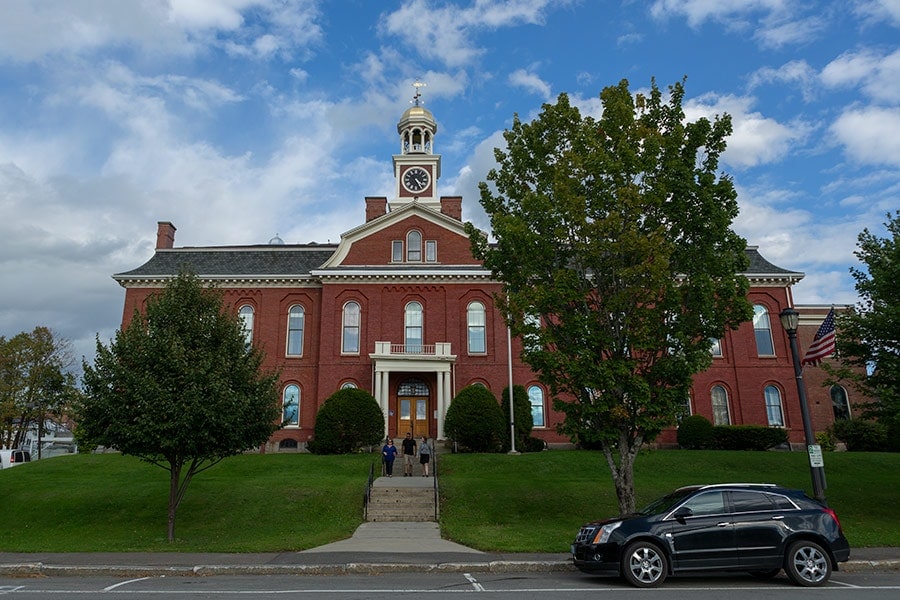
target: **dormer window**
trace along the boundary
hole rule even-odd
[[[414,230],[407,233],[406,240],[392,240],[391,245],[391,263],[419,263],[423,262],[423,241],[422,234],[418,231]],[[437,263],[437,240],[424,240],[424,262],[431,263]]]

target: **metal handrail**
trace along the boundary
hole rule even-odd
[[[434,446],[432,449],[432,472],[433,486],[434,500],[435,522],[439,522],[439,496],[438,473],[438,465],[437,452]],[[436,445],[433,442],[432,446]]]
[[[366,489],[364,493],[363,501],[364,509],[364,520],[367,521],[368,519],[368,507],[371,500],[371,491],[373,486],[374,480],[374,471],[375,473],[374,464],[374,459],[370,466],[369,474]]]

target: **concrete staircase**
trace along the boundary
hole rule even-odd
[[[371,522],[436,522],[436,513],[434,487],[434,480],[430,477],[425,478],[420,476],[405,477],[401,475],[392,478],[380,477],[373,482],[367,509],[367,520]]]

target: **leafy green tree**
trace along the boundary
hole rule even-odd
[[[242,321],[224,305],[221,291],[205,288],[193,274],[182,273],[167,283],[164,290],[148,298],[144,314],[137,311],[108,347],[97,340],[97,353],[94,366],[84,363],[84,396],[80,404],[77,435],[86,442],[110,447],[167,470],[171,478],[168,505],[168,539],[174,542],[176,511],[193,477],[226,458],[265,443],[276,429],[279,416],[278,374],[262,371],[263,352],[254,347],[246,348]]]
[[[352,452],[363,446],[372,445],[380,445],[385,436],[385,416],[374,397],[364,390],[353,388],[339,390],[326,399],[317,413],[314,431],[314,436],[309,449],[316,454],[342,454]]]
[[[38,442],[38,459],[41,454],[41,440],[48,422],[60,422],[67,419],[70,402],[77,394],[74,375],[69,370],[73,363],[69,340],[55,336],[51,330],[39,325],[30,332],[22,332],[9,339],[0,336],[0,446],[8,448],[20,447],[28,430],[36,427]]]
[[[520,452],[526,451],[526,442],[533,428],[533,418],[530,401],[525,387],[521,385],[513,385],[513,395],[514,419],[516,442],[516,450]],[[510,413],[509,398],[509,386],[502,391],[501,411],[506,422],[507,433],[504,439],[503,449],[509,450],[509,417]]]
[[[447,436],[469,450],[476,452],[498,452],[502,447],[504,434],[508,432],[508,417],[504,417],[497,400],[486,387],[475,385],[471,385],[462,389],[453,399],[446,413],[444,429]]]
[[[732,129],[729,115],[686,123],[682,106],[683,82],[669,87],[667,100],[654,81],[648,96],[631,93],[626,80],[601,92],[603,115],[597,119],[582,115],[563,93],[554,104],[545,104],[536,121],[524,123],[515,115],[512,128],[504,133],[507,148],[494,150],[498,165],[480,185],[482,205],[490,219],[495,244],[471,224],[467,225],[473,251],[505,286],[498,300],[524,344],[523,357],[555,395],[566,392],[573,400],[554,403],[566,416],[561,430],[579,443],[601,446],[615,484],[621,512],[634,511],[633,465],[640,447],[674,422],[686,400],[693,375],[711,364],[709,341],[751,317],[747,279],[740,274],[747,268],[746,243],[730,227],[738,212],[737,195],[730,178],[719,173],[719,160]]]
[[[889,442],[894,450],[900,449],[900,210],[886,216],[887,236],[882,238],[866,229],[859,234],[855,255],[866,267],[850,269],[860,300],[854,308],[838,315],[836,319],[836,351],[838,362],[833,365],[826,364],[822,367],[829,373],[829,384],[841,380],[848,381],[861,393],[873,400],[865,406],[864,417],[875,419],[887,427]]]

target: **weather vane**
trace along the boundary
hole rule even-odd
[[[420,100],[421,96],[420,88],[426,87],[426,83],[421,82],[417,79],[412,85],[416,90],[415,94],[410,102],[417,106],[425,103]]]

